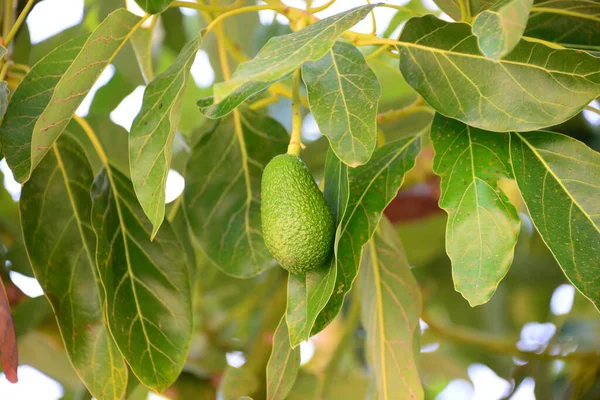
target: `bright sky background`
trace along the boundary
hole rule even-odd
[[[36,5],[27,20],[32,42],[37,43],[79,23],[83,17],[83,0],[45,0]],[[469,381],[458,379],[451,382],[435,400],[499,400],[511,385],[484,364],[473,364],[468,369]],[[58,383],[31,367],[24,365],[19,368],[19,384],[12,385],[0,373],[0,400],[58,400],[62,395],[62,387]],[[111,120],[128,130],[141,105],[144,86],[139,86],[110,114]],[[553,324],[530,323],[524,326],[519,344],[525,348],[533,346],[544,346],[555,332],[556,328]],[[196,84],[201,87],[209,87],[214,79],[214,72],[210,66],[206,53],[201,50],[196,57],[192,70],[192,76]],[[573,303],[574,289],[571,285],[561,285],[556,289],[551,302],[551,310],[556,315],[569,313]],[[110,64],[77,111],[78,116],[86,117],[94,95],[99,88],[108,83],[114,73],[114,67]],[[41,288],[34,279],[15,273],[11,273],[11,279],[29,295],[35,297],[43,294]],[[184,180],[176,171],[170,171],[167,182],[167,202],[173,201],[183,190]],[[317,15],[322,18],[356,6],[365,4],[365,0],[343,0]],[[528,400],[535,399],[533,394],[534,384],[532,378],[526,378],[511,398],[513,400]],[[0,164],[0,169],[5,175],[5,185],[17,201],[20,194],[20,186],[14,180],[4,160]],[[377,32],[383,33],[395,11],[385,8],[376,8]],[[302,363],[307,362],[314,353],[314,345],[310,341],[302,344]],[[227,360],[230,365],[241,366],[245,361],[242,353],[234,352],[227,355]],[[372,30],[371,18],[367,18],[354,27],[356,31],[368,33]],[[307,134],[313,134],[317,131],[315,122],[309,116],[306,122]],[[600,124],[600,116],[590,112],[583,112],[590,123]],[[261,22],[270,23],[274,14],[269,11],[260,11]],[[300,0],[287,0],[286,3],[291,6],[303,7],[304,2]],[[439,10],[432,0],[425,0],[426,6],[433,11]],[[134,12],[140,12],[139,8],[130,0],[126,0],[130,9]],[[408,0],[388,1],[384,2],[399,5],[407,4]],[[185,15],[194,15],[196,11],[189,9],[181,9]],[[434,351],[441,345],[437,343],[424,351]],[[285,18],[278,16],[278,22],[287,23]],[[314,6],[322,4],[326,0],[316,0]],[[149,399],[161,398],[152,394]],[[596,102],[592,104],[598,108],[600,104]]]

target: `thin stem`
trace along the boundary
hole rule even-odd
[[[193,3],[182,1],[175,1],[170,4],[170,7],[178,7],[191,8],[195,9],[199,11],[221,13],[236,9],[244,5],[245,0],[236,0],[228,6],[222,6],[206,5],[197,3]]]
[[[404,117],[410,115],[420,112],[427,112],[433,115],[434,110],[428,106],[422,105],[410,105],[401,109],[391,110],[381,113],[377,115],[377,124],[384,124],[392,122]]]
[[[268,5],[263,5],[249,6],[231,10],[220,15],[213,20],[207,27],[203,29],[201,33],[202,37],[204,37],[218,24],[224,19],[239,14],[257,11],[264,10],[268,10],[281,11],[284,9],[280,6],[276,6],[266,4]],[[194,3],[184,3],[190,5],[189,8],[196,8]]]
[[[370,13],[371,17],[372,25],[372,29],[371,33],[372,35],[376,35],[377,33],[377,29],[376,18],[374,13],[374,9],[372,9]],[[370,0],[366,0],[369,5],[371,4],[371,2]]]
[[[599,115],[600,115],[600,109],[598,109],[594,107],[588,105],[588,106],[585,107],[585,110],[593,112]]]
[[[91,127],[86,120],[76,115],[73,115],[73,119],[77,122],[86,134],[92,144],[102,163],[106,167],[107,171],[110,171],[109,165],[108,158],[97,136]]]
[[[4,0],[3,21],[3,38],[6,38],[13,24],[14,16],[14,0]]]
[[[0,81],[4,80],[6,76],[8,70],[11,65],[12,61],[11,62],[10,60],[5,62],[0,71]]]
[[[21,64],[15,63],[11,65],[11,70],[14,69],[20,70],[27,74],[28,73],[30,72],[30,67],[24,64]]]
[[[276,95],[280,95],[290,99],[294,98],[293,97],[292,89],[280,83],[276,83],[270,87],[269,90],[272,94]],[[303,95],[300,95],[300,103],[305,107],[309,107],[309,105],[307,97]]]
[[[328,8],[335,3],[336,0],[329,0],[329,1],[322,5],[317,7],[312,7],[307,10],[308,13],[313,14],[320,12]]]
[[[11,42],[15,36],[22,24],[28,14],[29,11],[33,5],[34,0],[28,0],[24,8],[9,32],[4,38],[4,46],[7,47]],[[8,2],[8,0],[4,0]]]
[[[543,12],[564,15],[578,18],[591,20],[596,22],[600,22],[600,18],[590,14],[579,13],[565,9],[556,8],[536,7],[531,7],[531,13],[539,12]]]
[[[279,100],[279,96],[275,94],[272,94],[272,95],[257,101],[251,104],[249,107],[250,110],[257,110],[263,107],[267,106],[276,102]]]
[[[499,338],[491,337],[484,333],[467,328],[455,326],[449,327],[442,324],[429,318],[422,316],[423,321],[428,325],[431,332],[442,338],[483,348],[491,352],[512,356],[516,356],[525,359],[537,358],[540,359],[557,359],[578,360],[596,358],[600,355],[596,351],[584,352],[574,352],[566,354],[555,354],[547,352],[537,353],[518,349],[513,341]]]
[[[296,69],[293,74],[292,95],[292,129],[291,136],[287,152],[289,154],[299,156],[302,146],[301,139],[302,117],[301,113],[300,90],[300,84],[301,78],[300,73],[300,69]]]
[[[389,49],[390,45],[383,45],[378,48],[378,49],[374,51],[365,58],[367,61],[377,57],[377,56],[386,51]]]
[[[535,42],[540,43],[552,48],[561,49],[565,49],[567,48],[557,43],[551,42],[545,40],[527,36],[522,36],[522,39],[532,42]]]

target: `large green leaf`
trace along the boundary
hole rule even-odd
[[[52,97],[53,90],[70,65],[69,61],[75,58],[87,40],[88,34],[63,44],[52,51],[32,67],[30,71],[14,92],[0,128],[0,139],[6,160],[17,180],[24,181],[29,173],[29,155],[33,131],[41,112],[38,107],[46,108]]]
[[[72,116],[102,72],[115,56],[141,22],[140,18],[124,9],[118,9],[107,17],[82,44],[82,39],[76,39],[56,49],[34,66],[35,74],[29,73],[25,80],[26,86],[20,85],[17,100],[7,111],[7,118],[13,122],[1,130],[0,134],[3,139],[3,145],[7,159],[18,181],[25,182],[40,161],[71,120]],[[41,79],[44,83],[42,89],[37,82]]]
[[[263,242],[260,218],[260,182],[263,168],[273,157],[286,151],[289,136],[283,127],[273,119],[254,112],[245,111],[240,114],[242,132],[238,132],[232,117],[222,121],[214,131],[204,137],[195,148],[187,166],[187,180],[184,195],[184,204],[196,242],[201,247],[209,261],[224,272],[235,277],[246,278],[257,275],[273,265],[272,258]]]
[[[145,11],[151,14],[156,14],[161,12],[165,10],[174,0],[135,0],[136,3]]]
[[[294,347],[309,338],[316,319],[331,297],[335,285],[337,273],[337,262],[334,256],[329,264],[317,270],[308,272],[304,275],[297,275],[289,274],[288,285],[286,318],[291,347]],[[337,253],[337,245],[341,228],[340,224],[346,208],[348,199],[348,181],[347,166],[338,159],[333,152],[329,151],[326,156],[325,173],[325,189],[324,194],[331,208],[336,221],[336,243],[334,253]]]
[[[580,111],[591,101],[600,95],[600,59],[583,52],[556,49],[537,43],[521,41],[507,57],[498,61],[488,59],[479,53],[476,37],[471,33],[469,24],[445,22],[430,15],[424,17],[411,19],[406,25],[400,37],[400,68],[408,83],[420,93],[430,105],[442,114],[482,129],[498,132],[531,130],[557,124],[567,120]]]
[[[449,214],[446,231],[446,247],[453,264],[453,276],[456,289],[467,299],[472,306],[483,304],[491,298],[499,282],[506,274],[511,264],[519,232],[519,219],[515,208],[497,184],[500,179],[510,177],[507,168],[509,164],[509,152],[506,135],[481,130],[437,114],[434,119],[431,129],[431,138],[436,154],[434,160],[434,171],[442,177],[440,204]]]
[[[377,107],[381,92],[380,86],[376,76],[370,68],[361,52],[351,44],[338,42],[329,51],[326,55],[317,61],[305,63],[302,68],[302,77],[307,87],[309,104],[312,112],[321,132],[329,138],[333,150],[343,162],[353,167],[366,163],[371,156],[376,144],[377,128]]]
[[[367,164],[348,170],[349,190],[347,207],[336,235],[337,247],[336,257],[338,270],[335,289],[332,296],[318,318],[312,331],[313,335],[323,329],[338,313],[341,308],[345,295],[351,288],[358,273],[362,252],[363,245],[370,239],[374,232],[385,208],[396,195],[403,181],[405,174],[413,167],[420,148],[420,141],[418,136],[413,136],[389,143],[375,151],[371,159]]]
[[[519,188],[536,228],[571,282],[599,308],[600,304],[600,247],[600,154],[574,139],[560,134],[548,132],[528,132],[526,133],[511,133],[510,138],[510,153],[514,174]]]
[[[385,217],[380,223],[373,238],[366,247],[361,266],[360,281],[361,317],[366,333],[366,350],[369,363],[373,370],[379,399],[423,399],[423,392],[417,366],[417,359],[419,346],[415,346],[414,339],[419,337],[414,332],[420,328],[419,319],[421,312],[421,297],[418,284],[412,274],[403,248],[391,223]]]
[[[489,58],[496,59],[500,59],[510,52],[519,42],[524,31],[528,20],[530,10],[533,4],[533,0],[504,0],[496,3],[492,8],[485,10],[478,14],[473,22],[472,33],[477,36],[479,47],[484,54]]]
[[[234,73],[231,80],[214,85],[214,99],[200,101],[199,105],[207,117],[218,118],[230,112],[250,96],[264,90],[273,83],[284,78],[307,61],[315,61],[325,56],[340,35],[365,17],[373,9],[374,5],[366,5],[320,20],[297,32],[272,38],[261,50],[254,59],[240,65]]]
[[[150,236],[153,227],[144,214],[136,199],[132,183],[122,174],[112,167],[110,171],[103,169],[95,178],[92,190],[92,224],[98,240],[96,257],[100,277],[106,292],[106,317],[112,334],[121,352],[140,382],[157,391],[162,391],[174,382],[183,368],[190,342],[192,330],[191,300],[189,274],[182,247],[168,222],[163,222],[163,226],[152,242]]]
[[[536,0],[526,28],[525,35],[557,43],[564,46],[600,51],[600,2],[589,0]]]
[[[273,336],[273,349],[267,365],[267,398],[270,400],[282,400],[286,399],[293,386],[299,371],[300,365],[300,347],[292,348],[290,345],[287,326],[285,317],[282,318]]]
[[[25,242],[34,273],[52,306],[61,332],[67,353],[75,369],[93,396],[104,399],[122,399],[127,385],[127,368],[104,322],[101,286],[97,276],[95,257],[96,240],[90,222],[92,202],[89,194],[93,179],[93,174],[82,148],[72,139],[64,137],[55,143],[23,188],[20,203],[21,221]]]
[[[133,122],[129,138],[129,155],[132,181],[139,201],[145,213],[153,224],[152,237],[156,234],[165,216],[165,189],[167,175],[171,166],[173,140],[180,116],[180,106],[189,77],[190,69],[202,40],[197,36],[185,46],[173,63],[167,70],[155,78],[146,88],[141,109]]]

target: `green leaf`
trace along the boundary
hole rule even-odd
[[[275,120],[255,112],[245,111],[240,114],[242,132],[238,132],[232,117],[222,121],[213,132],[203,137],[194,150],[187,165],[187,180],[184,195],[184,204],[196,242],[200,246],[211,263],[229,275],[240,278],[248,278],[259,274],[273,265],[272,258],[265,246],[262,237],[260,217],[260,182],[263,168],[273,157],[286,151],[289,136],[283,127]]]
[[[150,14],[157,14],[163,11],[171,4],[173,0],[135,0],[136,3],[145,11]]]
[[[430,16],[411,19],[406,25],[400,37],[400,69],[409,84],[423,96],[428,103],[443,115],[456,119],[478,128],[498,132],[515,130],[522,131],[558,124],[569,119],[580,111],[592,100],[600,95],[600,59],[583,52],[554,49],[538,43],[521,41],[507,57],[498,61],[490,60],[479,53],[476,37],[470,33],[470,25],[463,23],[449,23]]]
[[[38,107],[44,108],[49,104],[54,88],[60,79],[65,73],[70,65],[69,60],[73,60],[78,54],[88,38],[88,34],[67,42],[56,48],[32,67],[30,71],[14,92],[0,128],[0,139],[5,158],[17,181],[24,181],[29,174],[29,163],[31,140],[34,128],[41,112]]]
[[[150,82],[154,79],[153,72],[152,45],[152,39],[155,26],[159,18],[154,18],[150,27],[139,27],[130,38],[130,42],[139,65],[142,74],[146,83]]]
[[[190,69],[202,40],[197,36],[186,45],[170,67],[164,72],[155,78],[146,88],[141,109],[133,122],[129,138],[129,155],[132,181],[139,201],[145,213],[153,224],[152,237],[156,234],[165,216],[165,189],[167,175],[171,166],[173,141],[180,115],[180,106],[189,77]]]
[[[446,249],[452,261],[455,287],[469,302],[471,306],[481,305],[491,298],[500,280],[506,275],[513,259],[513,254],[519,233],[520,222],[515,208],[498,186],[498,181],[503,178],[510,178],[507,168],[509,164],[509,149],[505,135],[473,128],[458,121],[436,114],[431,129],[431,138],[436,154],[434,160],[434,170],[441,178],[441,194],[439,203],[449,214],[446,230]]]
[[[476,16],[487,9],[492,8],[497,2],[497,0],[434,0],[436,4],[440,7],[440,9],[450,16],[453,20],[458,21],[462,20],[467,19],[466,17]],[[465,15],[465,19],[461,14],[461,9],[460,4],[461,2],[466,5],[468,2],[468,8],[470,12],[470,15]]]
[[[370,68],[361,52],[351,44],[338,42],[329,51],[326,55],[317,61],[305,63],[302,68],[302,76],[307,88],[309,104],[312,112],[321,132],[329,138],[332,149],[343,162],[353,167],[366,163],[370,158],[375,147],[377,132],[377,107],[381,92],[380,86],[376,76]]]
[[[368,163],[348,171],[349,189],[348,204],[339,227],[339,231],[336,235],[338,272],[334,292],[328,303],[317,319],[312,332],[314,334],[323,329],[338,313],[341,308],[345,295],[350,289],[358,273],[362,252],[363,245],[371,238],[385,208],[396,195],[403,181],[405,174],[414,166],[415,160],[420,150],[420,143],[418,135],[391,142],[376,150]]]
[[[66,127],[75,111],[105,68],[115,56],[141,22],[140,18],[124,9],[118,9],[107,17],[94,31],[82,46],[82,38],[76,39],[58,48],[40,61],[28,75],[15,93],[16,97],[7,111],[7,119],[13,122],[1,130],[7,161],[15,173],[15,178],[20,182],[26,182],[31,173]],[[40,88],[39,80],[44,83]]]
[[[9,91],[7,82],[1,80],[0,85],[0,120],[3,118],[6,112],[8,105],[8,97]]]
[[[525,35],[557,43],[564,46],[581,48],[600,52],[600,2],[587,0],[536,0],[528,21]]]
[[[202,110],[208,118],[218,118],[230,112],[250,96],[264,90],[273,83],[286,77],[306,61],[316,61],[326,55],[340,35],[365,17],[375,6],[371,5],[366,5],[320,20],[297,32],[272,38],[261,50],[254,59],[240,65],[234,73],[231,80],[214,85],[214,100],[202,100],[198,103],[201,108],[211,106]]]
[[[599,308],[600,302],[600,233],[600,154],[574,139],[557,133],[547,132],[510,133],[510,153],[514,175],[533,222],[541,236],[571,282],[576,287]]]
[[[159,392],[171,385],[179,375],[185,362],[191,338],[192,328],[191,301],[189,274],[181,246],[168,222],[163,222],[163,226],[152,242],[150,238],[152,225],[147,219],[137,201],[132,184],[127,178],[112,167],[109,172],[104,168],[95,179],[92,191],[92,224],[98,240],[96,257],[100,277],[106,292],[106,317],[112,334],[122,354],[141,383]]]
[[[127,368],[104,322],[103,315],[103,295],[97,275],[95,256],[96,239],[90,223],[92,202],[89,193],[94,177],[82,148],[72,139],[64,137],[58,140],[23,187],[20,203],[21,221],[26,246],[34,273],[53,308],[68,355],[74,367],[92,395],[104,399],[122,399],[127,385]]]
[[[412,274],[403,248],[391,223],[385,217],[381,222],[373,238],[366,247],[360,273],[360,294],[362,323],[366,331],[366,346],[367,358],[373,370],[379,399],[423,399],[423,392],[417,366],[418,347],[413,342],[416,330],[420,329],[419,322],[421,311],[421,297],[418,284]]]
[[[337,262],[334,256],[329,264],[320,269],[308,272],[304,275],[297,275],[289,274],[288,281],[286,320],[290,339],[291,346],[295,347],[303,341],[309,338],[316,319],[321,311],[326,305],[332,294],[335,285],[337,274]],[[346,209],[348,198],[348,180],[347,167],[337,158],[333,152],[329,151],[326,156],[325,175],[325,188],[324,195],[330,206],[336,222],[336,238],[335,253],[337,253],[337,244],[341,227],[340,223]]]
[[[300,368],[300,347],[292,348],[290,345],[287,325],[285,317],[282,318],[273,336],[273,349],[268,362],[266,374],[267,376],[267,399],[272,400],[284,400],[292,389]]]
[[[525,30],[533,0],[504,0],[497,3],[489,9],[483,11],[475,17],[472,28],[473,34],[477,36],[479,48],[489,58],[497,60],[502,58],[513,50],[520,40]]]

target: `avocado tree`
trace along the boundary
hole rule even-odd
[[[31,365],[62,384],[65,399],[145,399],[153,391],[171,399],[466,399],[471,395],[456,390],[456,383],[471,379],[477,387],[476,371],[492,370],[503,388],[496,394],[489,383],[484,398],[499,399],[530,389],[538,399],[600,399],[600,318],[600,106],[600,2],[593,0],[434,0],[438,6],[418,0],[397,2],[196,0],[85,0],[82,21],[43,41],[32,40],[29,15],[52,0],[3,0],[1,9],[0,86],[0,142],[5,174],[22,185],[19,195],[0,187],[0,350],[4,379],[17,382],[19,365]],[[142,85],[141,107],[127,110],[133,119],[126,127],[115,123],[114,111]],[[14,284],[21,274],[37,279],[45,296],[28,297]],[[186,181],[182,193],[172,196],[171,182],[178,174]]]

